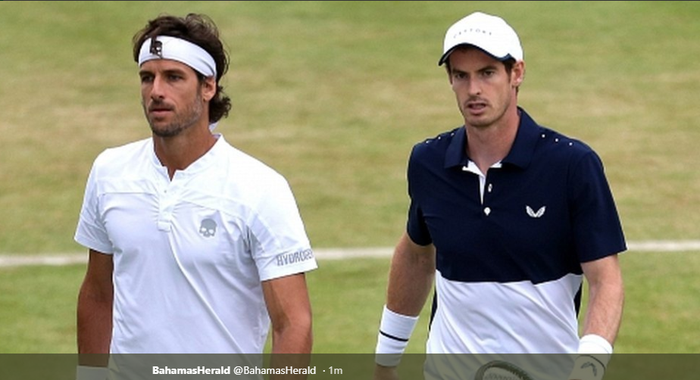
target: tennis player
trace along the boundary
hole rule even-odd
[[[541,125],[518,104],[518,92],[527,72],[519,36],[502,18],[477,11],[457,21],[447,30],[438,64],[444,66],[465,124],[414,145],[406,170],[410,200],[407,227],[395,248],[389,276],[386,305],[383,310],[376,349],[376,379],[397,378],[397,366],[422,309],[435,285],[427,347],[428,354],[518,354],[522,353],[581,354],[572,373],[571,363],[559,369],[544,369],[556,378],[600,378],[612,352],[623,310],[623,282],[617,254],[627,249],[622,227],[600,157],[586,144]],[[425,368],[426,379],[474,378],[428,359]],[[588,302],[581,336],[577,320],[584,277],[588,284]]]
[[[218,121],[228,115],[231,105],[219,82],[228,69],[228,56],[214,23],[205,15],[190,14],[185,17],[164,15],[149,21],[133,38],[133,57],[138,64],[143,110],[152,132],[149,138],[104,151],[96,158],[88,179],[75,239],[89,250],[89,264],[78,298],[77,343],[80,354],[165,353],[262,353],[271,324],[273,353],[309,353],[312,347],[311,310],[304,273],[318,267],[292,192],[286,180],[269,166],[231,146],[221,134],[211,132]],[[104,378],[104,368],[80,366],[78,378]]]

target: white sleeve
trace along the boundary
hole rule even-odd
[[[262,281],[317,269],[317,264],[310,243],[293,194],[286,180],[280,175],[268,181],[250,226],[252,235],[251,240],[251,248],[252,254],[258,268],[259,277]]]
[[[88,178],[85,190],[84,198],[74,239],[78,243],[90,249],[93,249],[99,252],[109,254],[113,253],[113,247],[108,236],[99,211],[98,168],[98,158],[93,165]]]

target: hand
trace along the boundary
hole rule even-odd
[[[376,364],[374,374],[374,380],[399,380],[398,374],[397,367],[387,367]]]
[[[605,367],[601,361],[594,355],[585,354],[578,356],[574,364],[572,371],[569,376],[569,380],[602,380],[605,372]]]

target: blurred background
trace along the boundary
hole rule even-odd
[[[0,2],[0,213],[0,256],[87,254],[73,239],[87,175],[94,158],[104,149],[150,136],[141,108],[136,64],[132,58],[131,38],[147,21],[162,13],[181,15],[191,12],[208,14],[218,25],[231,55],[230,71],[222,83],[233,102],[233,111],[217,128],[235,146],[274,167],[288,179],[295,194],[312,244],[318,249],[392,247],[404,229],[407,204],[405,166],[412,144],[462,124],[444,69],[437,66],[445,30],[461,17],[478,10],[502,16],[520,33],[528,71],[519,96],[520,104],[541,124],[589,143],[602,157],[629,241],[700,241],[699,101],[700,47],[693,39],[700,34],[700,2],[195,2]],[[700,311],[699,248],[687,248],[681,252],[633,251],[621,256],[629,297],[616,352],[699,352]],[[75,302],[86,265],[0,267],[0,352],[75,352]],[[320,269],[308,275],[315,312],[315,352],[373,352],[385,288],[389,256],[320,261]],[[422,353],[427,321],[424,317],[408,350]]]

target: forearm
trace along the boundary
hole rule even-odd
[[[387,308],[396,313],[408,316],[418,316],[423,308],[432,289],[435,273],[435,255],[432,247],[421,247],[414,244],[407,235],[404,235],[398,244],[392,259],[387,292]]]
[[[621,321],[624,298],[621,278],[614,277],[608,277],[606,282],[593,280],[589,284],[589,300],[580,342],[578,349],[579,354],[574,364],[569,379],[576,380],[600,380],[603,376],[611,356]]]
[[[584,379],[593,379],[600,380],[604,375],[606,367],[613,351],[613,347],[621,322],[624,299],[624,291],[622,277],[617,255],[613,255],[605,258],[581,264],[587,281],[589,293],[587,309],[582,330],[582,336],[578,350],[579,354],[573,366],[569,379],[577,380]]]
[[[77,342],[79,354],[108,354],[111,341],[112,327],[112,300],[110,296],[96,294],[84,287],[81,291],[78,299],[77,318]],[[91,364],[89,363],[80,363],[83,364]]]
[[[294,323],[279,331],[273,331],[271,367],[276,368],[288,368],[303,369],[308,367],[310,363],[310,355],[312,347],[312,331],[309,319],[309,323]],[[307,378],[307,374],[300,374],[271,375],[269,380],[277,380],[288,379],[303,380]]]
[[[310,353],[312,348],[313,339],[311,325],[310,321],[305,323],[298,321],[273,332],[272,347],[272,354],[287,354],[291,353],[300,354]]]
[[[374,379],[397,379],[396,369],[406,346],[432,288],[435,272],[435,252],[433,246],[419,246],[412,242],[406,232],[400,240],[393,255],[389,277],[386,306],[383,311],[379,328],[375,360],[377,364],[374,375]]]
[[[312,326],[312,315],[304,273],[263,282],[263,292],[271,320],[272,332],[271,367],[276,368],[285,368],[289,367],[301,369],[309,365],[313,341]],[[305,374],[293,375],[271,375],[270,380],[287,379],[307,379]]]
[[[621,322],[624,299],[622,288],[611,284],[605,285],[601,284],[596,286],[590,285],[589,301],[582,331],[582,335],[594,334],[605,338],[611,345],[615,342]]]
[[[614,265],[609,265],[603,268],[602,275],[587,276],[589,289],[589,298],[582,331],[582,335],[594,334],[602,337],[608,341],[611,345],[615,342],[620,326],[623,312],[624,298],[624,287],[621,273],[617,264],[617,257],[608,259]]]
[[[112,313],[114,289],[112,281],[113,267],[112,256],[90,249],[89,254],[89,259],[87,271],[79,292],[77,310],[77,341],[80,364],[90,365],[92,363],[85,363],[86,358],[90,358],[87,354],[97,354],[98,359],[106,363],[111,341],[112,329]]]

